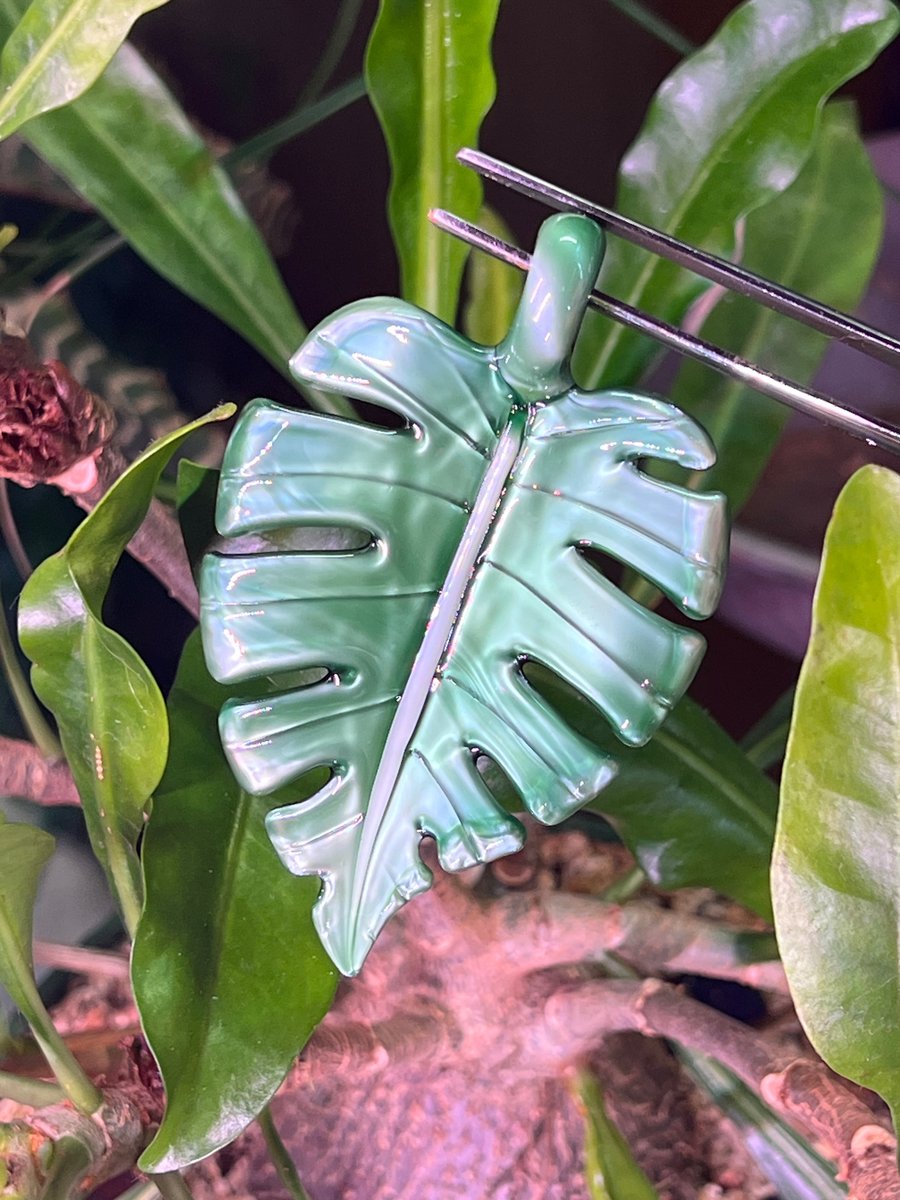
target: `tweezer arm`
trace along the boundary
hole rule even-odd
[[[591,217],[623,238],[732,291],[748,296],[764,306],[796,320],[896,368],[900,367],[900,341],[839,311],[784,287],[717,256],[684,243],[669,235],[560,188],[477,150],[465,148],[458,152],[457,159],[480,175],[557,209],[578,212]]]
[[[702,339],[692,336],[664,321],[648,316],[628,304],[595,290],[589,298],[589,305],[616,321],[716,370],[777,401],[893,453],[900,454],[900,429],[873,419],[812,389],[805,389],[782,377],[766,371]],[[428,217],[436,226],[469,244],[523,271],[528,271],[531,255],[476,226],[441,209],[432,209]]]

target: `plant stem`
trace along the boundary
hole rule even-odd
[[[63,269],[53,276],[47,284],[34,297],[32,310],[29,314],[25,331],[27,333],[35,317],[44,305],[54,297],[67,289],[79,278],[94,266],[104,261],[125,244],[125,238],[117,233],[113,233],[102,240],[94,244],[68,267]]]
[[[119,1200],[158,1200],[161,1194],[153,1179],[146,1182],[135,1184],[119,1197]]]
[[[59,1084],[14,1075],[0,1070],[0,1098],[11,1100],[17,1103],[39,1108],[65,1100],[65,1094]]]
[[[164,1200],[192,1200],[192,1194],[179,1172],[167,1172],[150,1176],[152,1183]]]
[[[635,895],[647,881],[647,876],[641,867],[636,865],[632,869],[616,880],[599,895],[598,899],[608,902],[620,904]]]
[[[0,943],[7,961],[16,967],[17,1000],[48,1063],[59,1084],[72,1104],[81,1112],[87,1115],[95,1112],[102,1104],[103,1096],[87,1076],[54,1026],[32,977],[29,963],[24,960],[20,948],[6,924],[0,920]]]
[[[638,0],[607,0],[610,4],[681,56],[686,56],[692,53],[696,48],[695,44],[672,25]]]
[[[362,6],[362,0],[341,0],[329,37],[314,69],[298,98],[296,107],[299,108],[317,99],[330,80],[345,52],[355,29]]]
[[[334,89],[312,104],[302,106],[281,120],[268,127],[225,154],[219,161],[228,169],[248,159],[258,160],[266,157],[284,142],[312,128],[347,107],[366,94],[365,83],[361,75]]]
[[[257,1117],[257,1122],[261,1130],[269,1155],[282,1183],[294,1200],[310,1200],[297,1173],[295,1165],[275,1125],[270,1106],[268,1104]]]
[[[0,665],[28,736],[44,757],[50,759],[62,758],[62,749],[56,736],[47,721],[22,671],[6,618],[6,612],[0,595],[0,608],[4,609],[0,615]]]
[[[22,542],[10,503],[7,479],[3,478],[0,481],[0,532],[9,552],[13,562],[23,582],[28,579],[33,571],[33,567]]]

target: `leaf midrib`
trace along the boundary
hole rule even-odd
[[[202,1076],[204,1053],[209,1047],[212,1022],[213,1006],[210,1001],[221,981],[222,954],[227,929],[233,913],[233,905],[229,900],[233,893],[252,802],[251,796],[241,789],[238,793],[237,810],[225,854],[224,867],[219,876],[219,883],[210,897],[208,911],[214,914],[225,914],[213,924],[209,955],[212,969],[205,978],[207,986],[206,1003],[202,1004],[195,1041],[196,1053],[189,1055],[184,1078],[195,1081]],[[183,1088],[183,1094],[191,1091]]]
[[[354,876],[350,912],[355,913],[353,933],[355,937],[363,907],[362,902],[381,829],[409,748],[430,695],[433,681],[457,625],[459,614],[471,584],[478,556],[495,522],[502,495],[525,438],[527,415],[522,410],[514,411],[498,439],[472,505],[471,515],[455,550],[425,635],[416,654],[385,742],[371,791],[357,857],[358,868]]]
[[[832,34],[830,38],[818,44],[813,52],[801,61],[795,61],[788,70],[779,74],[771,83],[769,88],[760,90],[742,112],[742,118],[731,126],[727,137],[705,156],[703,167],[693,174],[692,181],[674,211],[672,218],[662,227],[665,232],[673,233],[677,231],[701,189],[705,189],[707,180],[725,156],[729,147],[738,139],[738,134],[750,125],[761,108],[797,74],[806,69],[810,61],[824,50],[829,50],[841,42],[841,35]],[[631,289],[622,299],[634,306],[639,305],[640,297],[656,273],[670,264],[654,256],[648,256]],[[625,334],[624,326],[616,325],[607,337],[602,350],[592,367],[591,382],[594,386],[600,379],[617,346]],[[743,215],[766,202],[763,200],[744,211]],[[801,156],[801,166],[805,159]]]
[[[733,802],[738,809],[751,819],[768,840],[772,833],[772,828],[758,808],[720,772],[711,765],[708,760],[690,750],[685,744],[674,737],[663,725],[654,735],[655,742],[708,782],[724,796]]]
[[[442,32],[446,14],[442,0],[424,0],[422,24],[422,63],[430,64],[431,69],[423,72],[421,112],[422,130],[419,141],[421,149],[423,183],[419,219],[419,226],[422,252],[418,257],[419,269],[416,284],[416,294],[425,309],[439,311],[441,287],[440,266],[443,237],[430,224],[427,218],[427,207],[440,199],[441,164],[445,150],[442,123],[445,65]]]

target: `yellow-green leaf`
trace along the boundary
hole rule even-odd
[[[900,934],[900,531],[900,477],[887,469],[868,465],[855,474],[840,494],[829,526],[814,607],[813,633],[799,681],[785,763],[773,868],[773,894],[778,940],[797,1010],[814,1047],[834,1070],[880,1093],[900,1117],[900,974],[897,969]]]

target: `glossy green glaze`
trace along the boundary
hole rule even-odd
[[[591,798],[615,775],[615,761],[572,731],[525,679],[522,663],[534,659],[565,678],[590,699],[626,743],[642,744],[685,690],[702,655],[703,639],[634,604],[578,552],[590,546],[636,567],[691,616],[709,615],[720,591],[727,538],[723,499],[654,481],[637,470],[637,460],[657,457],[702,470],[715,456],[704,433],[678,410],[655,398],[619,391],[588,393],[573,386],[568,360],[603,253],[602,234],[589,220],[567,213],[543,224],[518,314],[506,339],[495,349],[475,345],[432,316],[406,303],[381,299],[351,304],[318,327],[292,361],[296,373],[316,387],[394,410],[406,425],[390,430],[254,402],[232,436],[222,472],[217,518],[223,536],[311,525],[345,525],[370,534],[368,547],[350,552],[208,556],[202,574],[202,628],[209,670],[226,683],[318,666],[329,675],[312,686],[225,707],[219,723],[227,754],[244,788],[267,794],[323,763],[333,767],[330,781],[313,799],[269,813],[268,830],[284,863],[297,874],[319,874],[325,883],[314,916],[324,944],[343,973],[356,973],[378,932],[396,908],[432,881],[417,852],[421,836],[434,836],[443,867],[458,870],[517,850],[524,840],[523,826],[496,803],[474,766],[477,751],[491,756],[509,776],[527,809],[545,823],[558,822]]]

